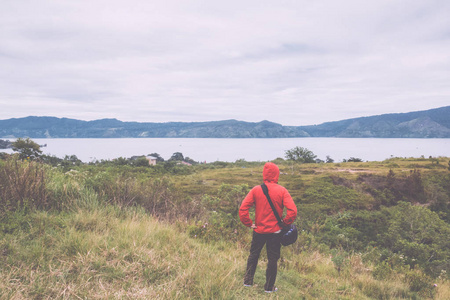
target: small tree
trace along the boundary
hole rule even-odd
[[[315,163],[316,156],[313,152],[306,148],[296,146],[295,148],[285,151],[285,158],[289,160],[291,160],[302,163]]]
[[[12,147],[13,151],[18,152],[19,154],[20,159],[28,159],[32,160],[38,158],[42,153],[41,149],[40,151],[40,146],[29,138],[24,139],[20,138],[19,138],[14,142],[12,143]]]
[[[174,152],[169,160],[170,161],[184,161],[184,157],[182,153],[180,152],[175,152],[175,154]]]
[[[351,157],[348,159],[343,159],[343,162],[362,162],[363,160],[359,158]]]

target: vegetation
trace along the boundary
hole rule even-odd
[[[289,299],[450,299],[450,247],[450,185],[449,158],[392,158],[383,162],[301,163],[276,159],[281,171],[280,183],[288,188],[298,207],[299,241],[292,246],[283,248],[277,282],[279,290],[275,295],[263,295],[265,260],[264,253],[255,277],[256,286],[247,289],[241,285],[251,236],[250,230],[241,224],[237,214],[240,203],[251,187],[261,183],[263,163],[240,160],[233,163],[219,162],[189,166],[177,164],[176,160],[159,163],[155,166],[134,164],[125,159],[84,164],[73,155],[60,159],[43,156],[33,160],[14,154],[0,159],[0,299],[90,298],[177,299],[253,299],[261,297]]]
[[[30,159],[32,160],[39,157],[42,153],[42,152],[39,145],[30,139],[28,138],[25,139],[19,138],[14,142],[12,143],[12,147],[13,151],[15,151],[19,153],[19,157],[22,159]]]
[[[12,143],[10,141],[6,140],[4,140],[0,139],[0,149],[7,149],[12,147]]]
[[[316,162],[316,158],[317,156],[310,150],[306,148],[302,147],[296,147],[294,148],[286,151],[285,153],[285,157],[286,159],[301,163],[314,163]]]

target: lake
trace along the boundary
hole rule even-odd
[[[231,139],[189,138],[122,138],[118,139],[32,139],[39,144],[48,146],[41,148],[44,154],[53,155],[62,158],[66,155],[75,155],[84,162],[89,162],[102,159],[108,160],[120,157],[128,158],[137,155],[147,155],[151,153],[159,153],[166,161],[174,152],[181,152],[184,156],[200,162],[209,162],[220,161],[233,162],[239,159],[244,159],[248,161],[266,161],[273,160],[279,157],[284,158],[285,151],[298,146],[307,148],[316,154],[319,159],[325,160],[328,155],[337,162],[353,157],[360,158],[365,161],[380,161],[392,157],[436,157],[443,156],[450,157],[450,139],[391,139],[369,138],[291,138],[269,139]],[[11,153],[11,149],[1,151]]]

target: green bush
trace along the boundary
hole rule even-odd
[[[437,214],[422,206],[412,205],[410,203],[400,202],[398,206],[390,208],[389,226],[387,232],[381,235],[380,242],[383,246],[395,252],[404,254],[406,258],[406,263],[412,267],[419,265],[428,273],[437,277],[442,270],[450,271],[448,262],[450,258],[450,241],[448,238],[450,235],[450,225],[441,220]]]
[[[433,282],[431,278],[420,271],[416,270],[411,270],[405,274],[405,278],[406,284],[407,282],[410,287],[411,291],[416,292],[417,292],[422,296],[428,298],[433,298],[434,296],[434,291]]]
[[[392,270],[388,262],[386,261],[380,262],[382,263],[377,264],[372,273],[372,275],[375,279],[380,280],[384,280],[388,279],[391,275],[392,274]]]

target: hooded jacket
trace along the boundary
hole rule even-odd
[[[257,227],[255,232],[263,234],[268,233],[273,233],[279,231],[281,228],[263,191],[261,186],[255,186],[244,199],[239,210],[239,216],[242,223],[247,227],[251,227],[254,222]],[[288,225],[294,222],[297,215],[297,208],[292,198],[286,188],[278,184],[279,174],[279,168],[273,163],[270,162],[265,164],[263,171],[263,180],[268,188],[270,197],[277,211],[284,223]],[[250,220],[249,209],[255,205],[255,221]],[[285,207],[287,211],[286,215],[283,219],[283,211]]]

